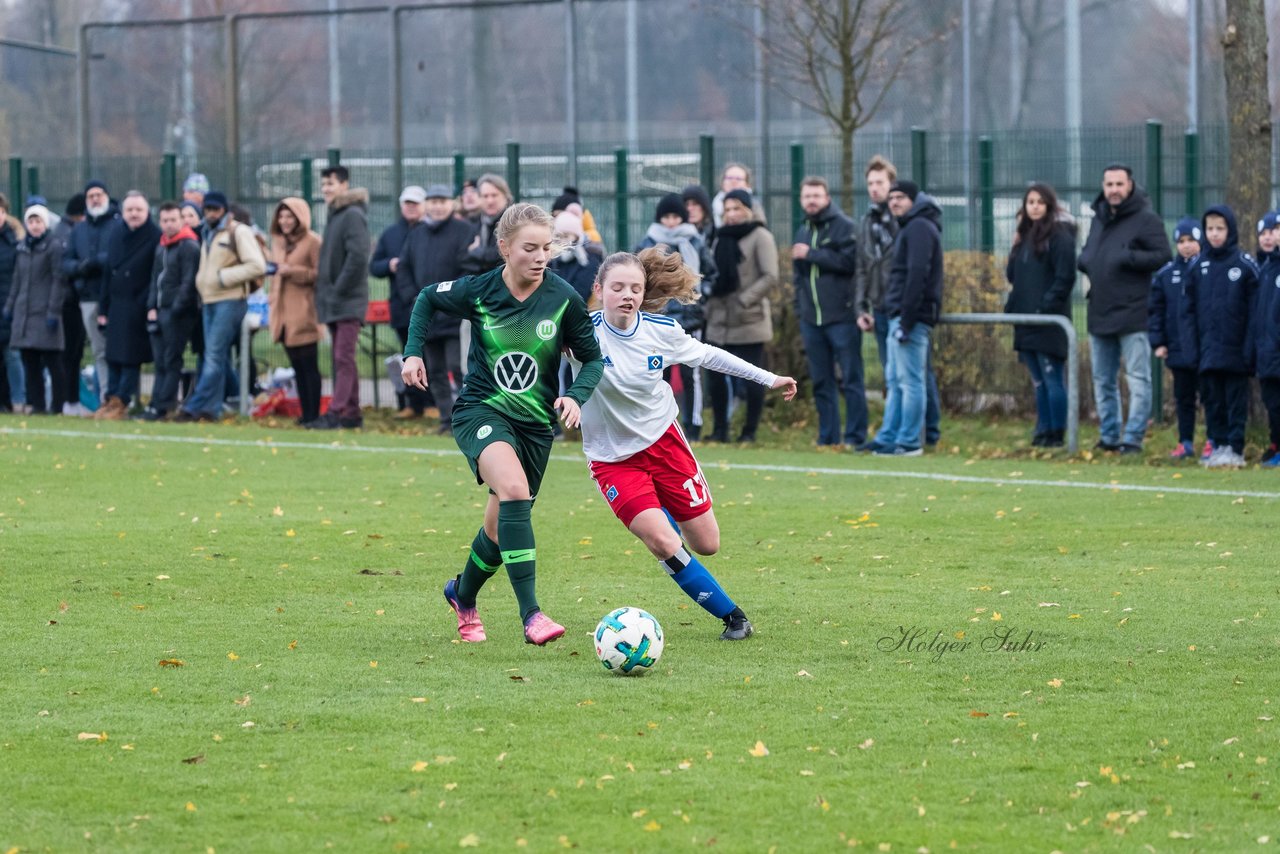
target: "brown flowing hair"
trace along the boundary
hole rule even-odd
[[[672,298],[685,305],[695,302],[700,298],[699,285],[702,277],[686,265],[678,252],[666,252],[663,248],[654,246],[643,250],[637,254],[626,252],[613,253],[603,261],[597,273],[596,283],[602,286],[612,268],[624,265],[639,267],[644,274],[645,282],[644,298],[640,310],[659,314]],[[598,300],[593,296],[592,307],[598,307]]]
[[[1055,191],[1047,183],[1035,182],[1028,186],[1017,214],[1017,233],[1020,245],[1030,245],[1036,254],[1042,254],[1048,249],[1049,243],[1059,223],[1062,213]],[[1032,220],[1027,214],[1027,198],[1033,192],[1037,193],[1045,203],[1046,209],[1045,215],[1038,221]]]

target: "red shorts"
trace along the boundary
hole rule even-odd
[[[701,515],[712,508],[712,496],[702,471],[678,425],[673,423],[658,441],[645,450],[619,462],[590,462],[588,468],[613,512],[628,527],[638,514],[648,508],[666,509],[677,522],[683,522]]]

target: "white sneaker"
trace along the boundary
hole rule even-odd
[[[1231,448],[1214,447],[1209,456],[1201,459],[1200,465],[1206,468],[1215,468],[1222,467],[1223,455],[1224,451],[1229,452]]]
[[[1242,454],[1236,452],[1228,446],[1223,449],[1223,455],[1218,467],[1238,469],[1244,467],[1246,462]]]

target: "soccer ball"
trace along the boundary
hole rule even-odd
[[[641,675],[656,666],[664,647],[663,631],[656,618],[645,611],[634,607],[621,607],[602,617],[595,632],[596,654],[605,668],[616,674],[625,675]]]

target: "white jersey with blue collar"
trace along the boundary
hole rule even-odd
[[[583,452],[590,461],[618,462],[648,448],[660,438],[677,418],[678,408],[671,386],[663,379],[664,369],[679,364],[703,367],[771,386],[777,380],[776,376],[720,349],[690,337],[674,319],[663,315],[641,312],[631,330],[619,330],[606,322],[601,310],[589,314],[604,360],[603,377],[582,409]]]

